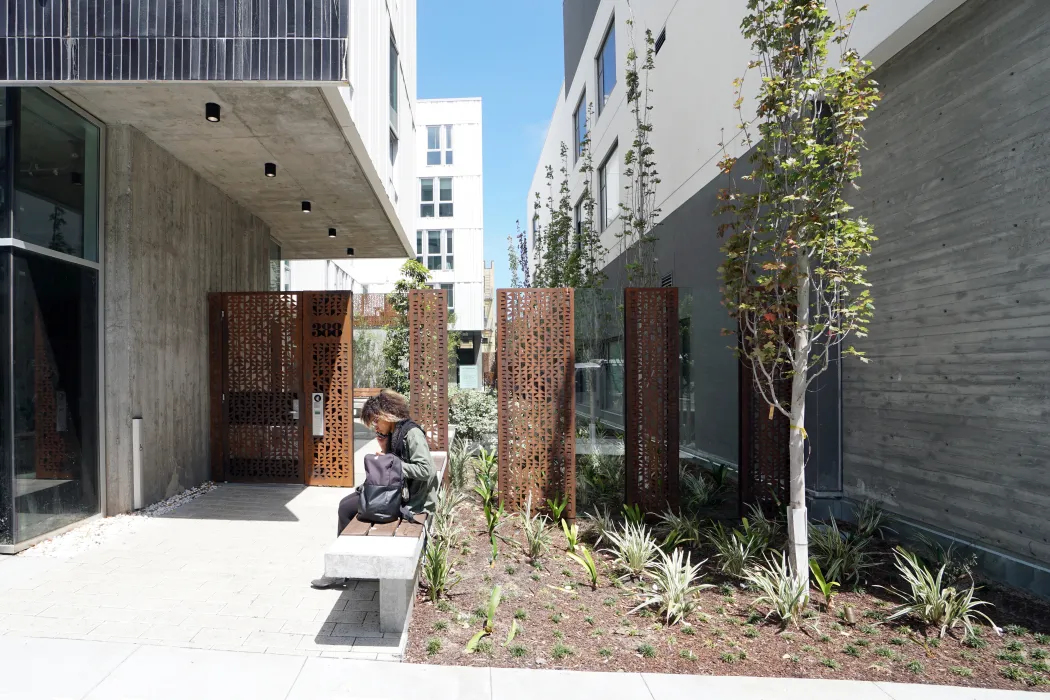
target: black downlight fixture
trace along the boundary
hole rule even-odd
[[[210,122],[219,122],[221,118],[221,109],[219,103],[208,102],[206,105],[206,119]]]
[[[302,212],[305,213],[311,213],[312,209],[312,205],[310,201],[304,199],[301,204]]]
[[[337,236],[337,232],[336,228],[332,227],[328,229],[328,237],[330,238],[334,238]]]
[[[277,174],[277,164],[270,162],[264,163],[264,173],[266,177],[271,178],[275,178]]]
[[[348,257],[353,257],[354,255],[354,248],[349,246],[346,250],[346,252]]]

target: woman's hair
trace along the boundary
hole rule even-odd
[[[368,399],[362,408],[361,419],[366,426],[373,426],[377,420],[384,420],[391,423],[398,423],[410,417],[408,402],[404,396],[390,389],[382,389],[379,394]]]

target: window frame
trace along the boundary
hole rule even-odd
[[[436,178],[432,177],[426,178],[419,178],[420,218],[435,218],[437,210],[436,193],[434,189],[434,182]],[[423,193],[423,183],[429,181],[431,189],[431,197],[429,200],[424,198]],[[425,213],[424,207],[430,206],[430,214]]]
[[[572,115],[573,122],[574,156],[573,163],[576,164],[582,155],[583,143],[587,133],[586,116],[586,89],[584,89]]]
[[[454,272],[454,261],[453,242],[455,238],[455,229],[449,228],[421,228],[417,230],[416,243],[416,260],[431,272]],[[435,253],[430,252],[430,235],[436,233],[439,237],[439,252]],[[432,258],[437,259],[439,267],[433,269],[429,263]]]
[[[400,83],[399,76],[399,50],[397,46],[396,36],[391,24],[389,35],[389,52],[388,83],[390,118],[390,123],[392,128],[396,130],[398,121],[399,107],[399,87]]]
[[[601,115],[618,83],[616,52],[615,14],[613,14],[605,31],[596,56],[596,89],[598,93],[597,106],[597,115]],[[604,84],[610,64],[612,69],[612,81],[607,94],[604,88]],[[610,38],[612,39],[612,50],[611,63],[607,66],[605,54]]]
[[[616,208],[610,217],[610,207],[608,173],[608,166],[613,163],[618,151],[618,140],[615,140],[598,168],[598,184],[599,232],[604,232],[619,215],[619,197],[616,198]],[[619,172],[617,172],[617,189],[619,189]]]
[[[426,126],[427,132],[426,157],[426,166],[431,167],[443,165],[453,165],[454,162],[452,142],[453,124],[432,124]],[[436,129],[438,136],[436,148],[431,146],[430,135],[430,129]],[[436,154],[437,162],[435,163],[430,162],[431,154]]]
[[[442,283],[437,286],[437,289],[447,291],[447,309],[449,313],[454,312],[455,306],[455,297],[454,293],[455,285],[454,283]]]
[[[437,204],[437,214],[438,218],[450,218],[454,216],[454,194],[453,179],[450,175],[449,177],[444,177],[434,178],[438,181]],[[449,185],[449,200],[442,199],[442,181],[448,181]],[[448,208],[448,214],[443,213],[445,204]]]

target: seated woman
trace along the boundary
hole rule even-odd
[[[374,429],[381,453],[393,453],[401,460],[408,489],[408,497],[405,505],[414,513],[426,512],[433,514],[439,489],[439,481],[424,431],[410,419],[408,402],[403,396],[389,389],[383,389],[378,395],[368,399],[361,410],[361,421],[367,426]],[[358,512],[360,505],[360,493],[356,490],[340,501],[338,509],[337,537],[339,536]],[[347,579],[323,577],[310,582],[314,588],[330,588],[345,585]]]

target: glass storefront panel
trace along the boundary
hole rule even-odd
[[[8,112],[15,116],[14,235],[25,242],[92,261],[98,261],[99,128],[41,89],[8,89]]]
[[[98,413],[98,343],[97,326],[98,272],[94,269],[23,251],[11,252],[12,404],[14,488],[14,543],[21,542],[65,526],[99,512]]]
[[[11,384],[10,345],[7,341],[7,331],[10,327],[10,249],[0,248],[0,330],[0,390],[0,468],[0,545],[11,545],[14,541],[13,489],[15,481],[13,454],[11,447],[11,406],[9,401]]]
[[[0,88],[0,237],[10,237],[10,183],[11,170],[9,159],[14,131],[12,118],[9,114],[10,101],[8,95],[14,91]]]

